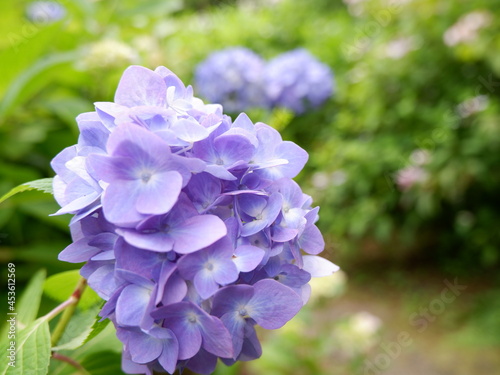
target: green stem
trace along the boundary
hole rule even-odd
[[[67,363],[76,369],[77,369],[78,373],[78,374],[85,375],[89,375],[91,374],[87,371],[85,369],[81,364],[71,358],[66,356],[59,353],[54,352],[53,354],[52,352],[52,358]]]
[[[87,284],[86,279],[81,278],[78,283],[74,291],[67,301],[64,302],[53,310],[47,315],[51,318],[56,315],[61,311],[64,310],[63,314],[59,320],[52,334],[51,339],[51,345],[56,346],[67,326],[76,309],[78,303],[85,288]]]

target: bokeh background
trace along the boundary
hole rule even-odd
[[[122,71],[133,63],[153,68],[164,64],[186,83],[193,83],[196,66],[215,51],[242,45],[268,60],[296,48],[305,48],[335,73],[335,93],[322,106],[299,115],[285,109],[248,108],[251,120],[266,122],[308,151],[311,159],[296,180],[321,208],[319,225],[328,244],[324,254],[343,269],[332,277],[316,280],[310,305],[280,331],[262,332],[264,353],[261,359],[229,368],[219,365],[216,374],[315,374],[492,375],[500,372],[500,117],[500,0],[160,0],[59,0],[63,13],[27,17],[30,1],[2,2],[0,16],[0,196],[23,182],[54,175],[49,162],[60,150],[75,143],[79,132],[74,119],[80,113],[93,110],[93,101],[111,101]],[[49,193],[25,192],[0,205],[0,260],[16,263],[18,291],[38,269],[45,268],[49,275],[76,267],[57,261],[57,254],[70,243],[67,216],[48,216],[58,208]],[[119,362],[119,346],[105,342],[105,363]],[[75,357],[85,363],[97,350],[99,344],[79,349]],[[72,373],[62,365],[52,365],[51,374]],[[46,295],[45,310],[55,303]]]

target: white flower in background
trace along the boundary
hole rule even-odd
[[[336,170],[338,171],[333,172],[331,178],[332,182],[334,186],[339,186],[343,184],[347,181],[347,175],[345,172],[341,170]]]
[[[248,10],[254,10],[263,8],[268,7],[272,7],[277,5],[283,1],[281,0],[241,0],[238,2],[240,8]]]
[[[465,118],[470,116],[475,113],[480,112],[484,110],[488,107],[489,100],[487,95],[480,95],[475,97],[467,99],[458,105],[457,110],[460,117]]]
[[[326,172],[322,171],[317,172],[312,175],[312,184],[315,188],[319,190],[323,190],[327,188],[332,185],[335,186],[339,186],[345,183],[347,179],[347,176],[345,172],[341,170],[337,170],[330,174]]]
[[[400,59],[405,56],[408,52],[417,49],[414,39],[409,37],[404,37],[402,38],[395,39],[391,41],[386,45],[385,54],[388,58],[395,59]]]
[[[443,37],[445,44],[449,46],[454,46],[463,43],[470,43],[477,39],[480,30],[490,25],[492,21],[493,17],[488,11],[474,11],[463,16],[453,25],[446,31]]]
[[[355,17],[359,17],[362,16],[365,11],[365,7],[364,4],[367,0],[343,0],[344,3],[347,7],[350,14]]]
[[[347,278],[346,273],[340,270],[328,276],[313,278],[308,282],[311,287],[311,291],[310,302],[314,303],[318,301],[323,298],[327,298],[330,299],[339,296],[343,294],[346,288]]]
[[[380,318],[366,311],[362,311],[350,316],[343,324],[339,324],[334,330],[333,333],[341,353],[349,357],[354,357],[362,353],[366,353],[371,349],[376,346],[379,341],[379,333],[382,326],[382,322]]]
[[[422,149],[417,149],[412,152],[410,156],[410,160],[412,164],[420,166],[425,164],[429,162],[430,160],[430,156],[431,156],[428,150]]]
[[[409,189],[416,184],[426,181],[428,177],[427,173],[424,169],[419,166],[415,166],[411,165],[402,169],[397,172],[396,182],[400,190],[404,191]]]
[[[132,64],[137,63],[139,58],[135,50],[123,42],[112,39],[105,39],[94,43],[89,46],[85,56],[82,61],[82,67],[84,70],[116,68],[123,67]]]
[[[370,337],[377,333],[381,327],[382,323],[380,319],[376,316],[368,312],[364,311],[357,313],[351,317],[350,322],[351,327],[354,333],[361,336]]]
[[[327,188],[329,186],[330,182],[329,175],[325,172],[321,171],[319,172],[315,172],[312,176],[312,184],[315,188],[319,190],[323,190]]]

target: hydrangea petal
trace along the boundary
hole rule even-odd
[[[146,68],[139,66],[131,66],[125,70],[119,83],[114,98],[116,103],[124,106],[131,107],[142,105],[160,106],[161,107],[165,106],[166,102],[166,86],[161,76]]]

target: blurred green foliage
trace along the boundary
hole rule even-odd
[[[268,122],[282,132],[284,138],[297,142],[310,153],[310,162],[299,178],[322,208],[320,225],[335,253],[354,260],[380,256],[400,259],[412,253],[452,269],[473,264],[485,267],[498,264],[500,236],[493,226],[499,218],[497,191],[500,181],[495,169],[499,164],[500,25],[498,0],[450,1],[325,1],[304,2],[296,0],[268,1],[251,0],[231,1],[101,1],[67,0],[59,2],[69,10],[65,19],[46,26],[28,21],[23,14],[23,2],[4,5],[0,54],[2,66],[0,117],[0,193],[26,181],[53,175],[49,161],[65,147],[75,143],[78,134],[74,118],[79,113],[93,110],[92,102],[111,100],[121,73],[128,65],[138,63],[152,68],[163,64],[190,83],[195,66],[212,51],[241,44],[268,58],[297,47],[305,47],[334,70],[337,84],[336,96],[319,110],[295,118],[281,109],[271,113],[261,110],[252,112],[252,120]],[[24,260],[33,252],[50,263],[67,242],[66,219],[46,217],[57,209],[50,196],[34,193],[25,200],[14,199],[0,208],[3,260]],[[421,176],[404,188],[398,185],[398,175],[405,171]],[[49,238],[53,246],[46,250]]]

